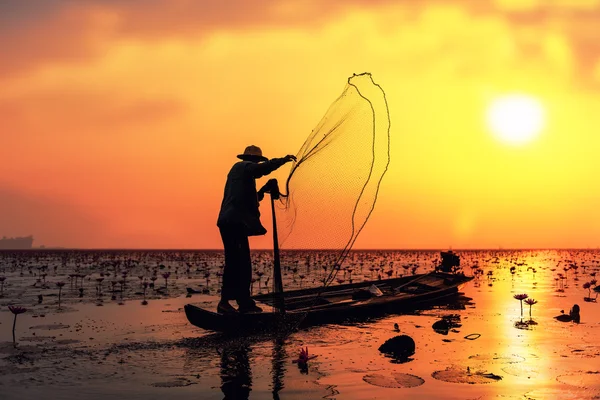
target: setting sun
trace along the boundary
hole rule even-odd
[[[524,144],[533,140],[541,132],[545,121],[543,105],[535,98],[525,95],[509,95],[495,99],[488,108],[487,115],[487,125],[494,135],[504,142],[512,144]]]

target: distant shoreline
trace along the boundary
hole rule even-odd
[[[395,252],[399,251],[406,252],[435,252],[451,250],[455,252],[477,252],[486,251],[490,252],[531,251],[600,251],[600,247],[590,248],[591,247],[582,248],[580,248],[494,248],[460,249],[456,248],[450,249],[446,248],[428,249],[397,249],[383,248],[379,249],[369,248],[361,249],[363,248],[351,249],[350,252],[373,252],[377,251],[382,252]],[[223,249],[180,248],[80,248],[58,247],[36,247],[38,248],[20,249],[0,249],[0,252],[56,251],[105,251],[112,252],[135,251],[158,252],[188,251],[207,252],[222,252]],[[342,249],[282,249],[282,251],[296,251],[300,252],[309,251],[339,251]],[[250,251],[256,252],[273,251],[270,248],[257,248]]]

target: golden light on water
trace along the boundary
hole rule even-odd
[[[534,140],[541,132],[545,124],[545,114],[544,109],[540,101],[533,97],[521,94],[511,94],[496,99],[492,102],[487,111],[487,124],[489,128],[497,138],[503,142],[511,144],[520,145],[528,143]]]

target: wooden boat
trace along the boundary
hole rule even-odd
[[[439,301],[457,293],[460,287],[474,278],[459,274],[440,272],[430,273],[383,280],[297,290],[253,296],[254,300],[267,306],[274,307],[281,303],[281,297],[283,297],[284,310],[275,309],[271,311],[266,310],[261,313],[243,314],[220,314],[191,304],[185,305],[185,312],[189,322],[202,329],[225,332],[256,330],[274,331],[284,329],[292,329],[320,324],[341,322],[353,318],[373,317],[400,311],[413,310],[430,303]],[[373,286],[381,291],[380,295],[371,294],[376,291]]]

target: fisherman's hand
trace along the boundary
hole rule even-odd
[[[298,161],[297,160],[296,156],[292,155],[286,155],[284,158],[286,162],[294,161]]]

